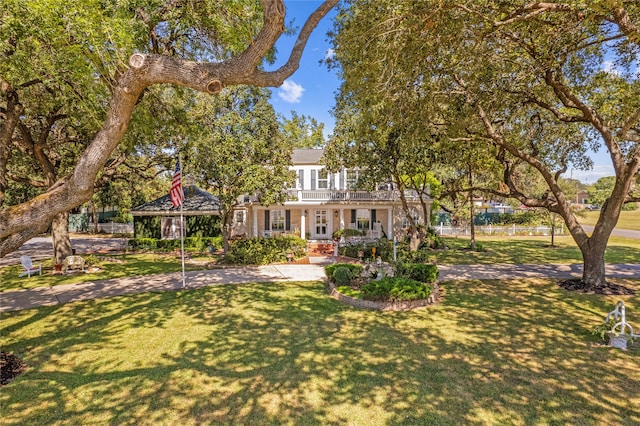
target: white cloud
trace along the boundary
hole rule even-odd
[[[329,48],[325,53],[325,60],[331,60],[335,58],[335,51],[333,48]]]
[[[288,79],[283,82],[283,84],[279,87],[278,96],[285,101],[291,103],[300,103],[302,95],[305,89],[300,85],[291,80]]]
[[[603,66],[603,70],[608,73],[618,76],[620,75],[620,71],[617,69],[615,64],[611,61],[604,61]]]

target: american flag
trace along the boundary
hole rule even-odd
[[[184,200],[184,192],[182,184],[180,164],[179,159],[176,163],[175,173],[174,173],[172,182],[169,194],[172,203],[175,208],[181,206]]]

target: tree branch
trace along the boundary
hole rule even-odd
[[[89,200],[93,192],[94,183],[97,175],[121,140],[127,129],[138,99],[147,87],[157,84],[169,83],[212,94],[218,93],[224,86],[242,84],[258,86],[278,86],[298,68],[300,59],[309,36],[320,21],[339,0],[327,0],[312,13],[305,23],[292,50],[288,62],[276,71],[268,72],[259,69],[259,65],[284,30],[285,9],[282,0],[262,0],[264,25],[252,44],[240,55],[227,61],[218,63],[197,63],[172,57],[137,53],[132,55],[129,62],[131,67],[119,77],[113,93],[103,126],[81,156],[71,174],[57,182],[45,193],[22,204],[0,210],[0,258],[8,253],[12,244],[4,243],[6,237],[17,234],[24,242],[40,231],[33,223],[50,222],[56,214],[69,210]]]

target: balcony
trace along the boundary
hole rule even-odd
[[[372,191],[350,190],[289,190],[288,195],[289,201],[308,202],[359,202],[382,201],[400,201],[400,191]],[[416,191],[405,191],[405,197],[410,201],[418,200],[418,195]]]

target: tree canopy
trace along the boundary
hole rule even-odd
[[[246,86],[237,86],[225,89],[213,99],[204,98],[207,95],[198,95],[195,104],[188,114],[189,121],[195,127],[192,139],[187,141],[182,151],[191,173],[209,190],[220,199],[221,206],[222,228],[226,252],[233,215],[233,208],[239,204],[239,197],[247,195],[259,197],[261,203],[268,205],[284,200],[286,190],[296,178],[289,170],[294,141],[283,137],[279,127],[275,112],[269,101],[270,93],[265,89]]]
[[[320,5],[303,26],[286,63],[275,71],[264,71],[262,65],[273,58],[275,42],[284,31],[285,7],[281,0],[244,1],[228,2],[222,8],[216,0],[133,3],[123,2],[34,0],[30,1],[6,0],[0,13],[0,86],[2,97],[0,132],[0,246],[0,257],[13,250],[31,237],[46,230],[56,216],[91,199],[98,175],[119,148],[134,118],[134,111],[164,83],[215,95],[225,87],[242,84],[265,87],[278,86],[296,70],[308,37],[319,21],[338,1],[328,0]],[[86,145],[77,147],[77,157],[45,192],[11,205],[3,202],[13,167],[9,160],[18,149],[21,122],[38,123],[55,113],[70,117],[70,124],[81,125]],[[40,102],[41,111],[27,105],[27,100],[40,98],[34,91],[47,95]],[[146,125],[154,132],[163,132],[163,121],[153,120]]]
[[[640,53],[640,4],[634,1],[554,2],[532,2],[518,3],[489,0],[466,2],[428,0],[411,2],[352,0],[343,3],[333,33],[337,63],[344,81],[338,103],[337,128],[348,127],[349,133],[339,135],[353,145],[368,144],[370,150],[379,149],[389,132],[400,134],[406,141],[404,151],[412,144],[430,153],[424,158],[433,165],[442,162],[461,169],[463,154],[486,159],[488,168],[499,167],[501,182],[476,189],[505,198],[514,198],[526,206],[544,208],[561,216],[581,250],[585,261],[583,280],[597,287],[604,285],[604,249],[624,203],[640,200],[635,181],[640,163],[640,80],[638,73]],[[609,153],[617,178],[592,235],[587,235],[574,216],[570,200],[560,184],[561,177],[569,168],[588,169],[592,166],[588,151],[603,146]],[[547,188],[541,192],[533,192],[529,184],[532,176],[539,176]],[[354,121],[354,110],[360,115]]]

